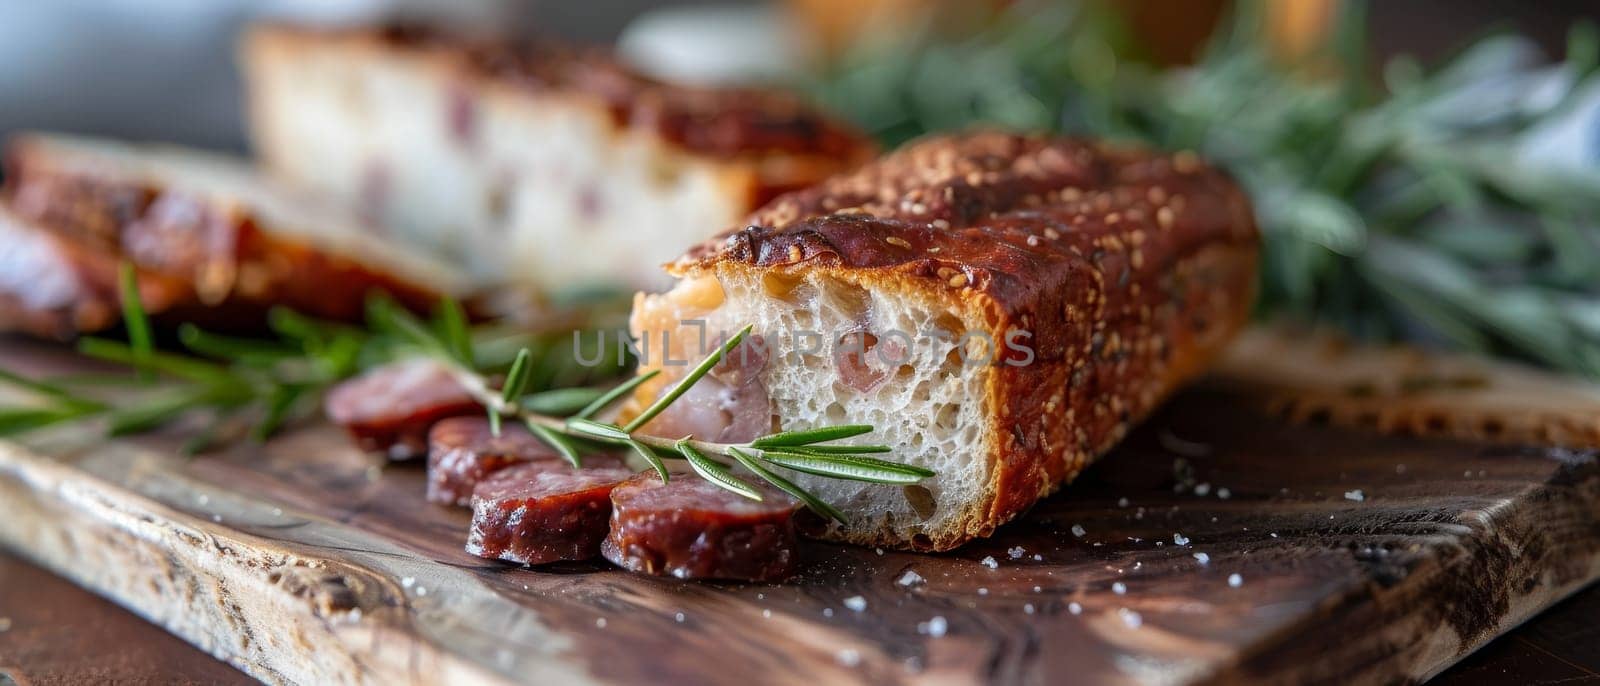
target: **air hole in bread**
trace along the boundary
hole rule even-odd
[[[803,304],[811,298],[811,290],[805,282],[803,274],[793,273],[787,273],[780,270],[770,270],[762,275],[762,283],[763,289],[768,296],[790,304]]]
[[[827,300],[827,304],[836,309],[842,320],[866,323],[869,315],[872,297],[868,291],[858,285],[831,279],[820,288]]]
[[[937,510],[937,502],[930,490],[924,486],[916,485],[908,485],[903,487],[903,493],[912,510],[923,520],[930,518]]]

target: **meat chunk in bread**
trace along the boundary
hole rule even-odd
[[[61,319],[64,309],[29,307],[46,299],[23,275],[50,260],[74,267],[57,272],[63,280],[69,272],[85,294],[115,298],[116,264],[125,260],[137,266],[145,279],[163,283],[162,299],[146,293],[147,307],[158,315],[182,311],[186,319],[247,328],[271,305],[286,305],[305,314],[335,320],[359,320],[369,293],[383,291],[416,310],[431,309],[442,295],[468,297],[473,287],[454,266],[373,235],[352,213],[321,198],[275,186],[238,159],[183,149],[44,135],[14,137],[6,149],[6,232],[28,238],[4,249],[7,258],[0,265],[0,290],[15,312],[5,317],[10,326],[56,337],[101,329],[116,323],[115,307],[105,314],[92,298]]]
[[[1202,370],[1246,319],[1253,299],[1258,234],[1248,202],[1234,183],[1190,154],[1169,156],[1070,139],[979,132],[918,141],[858,171],[778,199],[753,215],[746,226],[705,242],[668,266],[680,283],[662,295],[637,295],[631,328],[644,347],[643,371],[664,371],[639,389],[625,415],[662,394],[711,346],[701,343],[753,323],[755,337],[703,382],[645,428],[667,435],[742,442],[764,432],[846,423],[872,424],[878,430],[857,440],[892,445],[891,459],[937,470],[937,476],[903,489],[790,474],[851,517],[826,535],[855,543],[942,551],[987,534],[1075,476],[1179,385]]]
[[[772,92],[672,87],[641,77],[602,52],[546,44],[518,45],[411,28],[329,30],[267,25],[253,29],[241,47],[255,150],[269,169],[294,184],[331,191],[398,235],[465,264],[481,279],[527,283],[546,291],[602,283],[630,286],[662,282],[659,266],[715,228],[732,223],[778,192],[806,186],[871,156],[867,139],[790,97]]]

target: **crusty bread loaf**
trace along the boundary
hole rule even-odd
[[[249,34],[242,49],[254,146],[268,168],[292,183],[331,191],[401,237],[463,262],[481,279],[529,283],[545,291],[603,283],[630,285],[661,282],[659,266],[714,227],[730,224],[778,192],[806,186],[871,156],[871,147],[860,135],[786,96],[764,92],[673,88],[641,77],[601,53],[544,45],[514,45],[409,28],[332,30],[261,25]]]
[[[660,394],[688,369],[680,361],[702,355],[700,328],[715,336],[754,323],[754,361],[740,352],[645,429],[737,443],[769,431],[845,423],[872,423],[878,431],[858,440],[892,445],[891,459],[935,469],[938,476],[904,489],[797,475],[799,481],[852,517],[827,535],[855,543],[941,551],[985,535],[1070,479],[1120,438],[1174,388],[1206,366],[1247,317],[1253,295],[1257,249],[1256,228],[1246,199],[1230,180],[1186,154],[1165,156],[1068,139],[976,133],[919,141],[858,171],[779,199],[751,216],[747,226],[704,243],[668,267],[681,283],[666,294],[637,296],[632,331],[645,344],[643,370],[665,370],[623,409],[626,417]]]
[[[7,147],[4,232],[13,239],[0,256],[0,290],[11,311],[0,325],[58,338],[98,330],[116,324],[116,268],[124,259],[137,266],[144,280],[160,284],[161,298],[146,292],[146,305],[156,314],[172,313],[230,328],[249,328],[269,306],[284,304],[308,315],[337,320],[360,320],[368,293],[382,290],[416,310],[432,309],[441,295],[470,296],[471,284],[451,265],[371,235],[351,213],[317,198],[276,187],[237,159],[170,147],[134,145],[57,136],[29,135],[14,138]],[[57,296],[75,289],[83,298],[66,310]],[[50,281],[32,281],[23,274],[51,273]]]

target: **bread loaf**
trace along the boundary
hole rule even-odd
[[[253,29],[242,47],[254,147],[268,168],[291,183],[330,191],[360,209],[373,224],[466,265],[480,280],[525,283],[545,291],[603,283],[631,285],[663,281],[658,267],[686,245],[706,238],[708,227],[727,226],[779,192],[806,186],[869,157],[873,149],[861,135],[787,96],[763,91],[678,88],[642,78],[603,53],[548,44],[523,45],[467,38],[413,28],[329,30],[270,25]]]
[[[1189,154],[1169,156],[1070,139],[980,132],[919,141],[857,171],[775,200],[735,229],[689,251],[668,268],[679,284],[665,294],[637,296],[631,326],[644,351],[643,371],[664,370],[623,409],[627,417],[668,389],[721,333],[754,323],[754,337],[644,430],[738,443],[767,432],[860,422],[878,430],[857,440],[893,446],[889,459],[935,469],[938,476],[901,488],[788,474],[851,517],[826,535],[861,544],[943,551],[989,533],[1071,479],[1181,384],[1209,364],[1251,311],[1258,236],[1249,205],[1235,183]]]
[[[117,324],[117,264],[127,260],[140,271],[147,309],[156,314],[231,328],[253,328],[269,306],[285,305],[310,316],[347,321],[360,320],[368,294],[379,290],[420,312],[433,308],[441,296],[468,297],[473,286],[451,265],[371,235],[352,214],[317,197],[275,187],[239,159],[170,147],[136,145],[58,136],[26,135],[13,138],[6,150],[5,212],[0,217],[6,245],[0,248],[0,299],[8,304],[0,326],[58,338],[102,329]]]

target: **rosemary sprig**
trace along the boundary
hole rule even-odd
[[[1327,46],[1298,60],[1278,55],[1262,40],[1274,2],[1241,0],[1196,65],[1168,68],[1150,67],[1112,3],[1019,1],[960,35],[927,31],[898,41],[877,32],[812,85],[821,99],[892,145],[919,135],[983,124],[1058,131],[1143,143],[1167,150],[1194,150],[1228,169],[1248,190],[1263,230],[1261,313],[1316,319],[1364,337],[1406,339],[1528,359],[1571,373],[1600,377],[1600,170],[1564,150],[1584,147],[1579,130],[1593,128],[1592,102],[1600,93],[1600,34],[1587,22],[1573,25],[1564,62],[1546,63],[1529,41],[1507,34],[1485,37],[1432,71],[1403,56],[1388,63],[1377,85],[1367,65],[1364,3],[1342,3]]]
[[[772,465],[817,476],[883,484],[909,484],[934,475],[931,470],[865,456],[888,451],[886,445],[851,446],[831,443],[872,432],[872,426],[847,425],[774,433],[739,445],[696,440],[692,437],[670,439],[641,433],[639,429],[662,413],[702,379],[751,332],[753,326],[744,327],[698,363],[678,383],[623,426],[592,418],[659,373],[654,371],[636,377],[594,397],[588,404],[565,417],[540,411],[565,406],[550,402],[551,393],[524,394],[530,352],[520,351],[500,388],[493,388],[490,379],[451,351],[448,338],[460,334],[445,327],[435,339],[425,329],[400,322],[381,322],[382,327],[398,330],[409,329],[408,336],[416,336],[417,349],[428,352],[452,368],[459,382],[486,408],[493,428],[506,418],[515,418],[575,466],[581,466],[582,442],[624,448],[639,456],[666,481],[672,477],[662,458],[683,459],[695,474],[717,486],[750,499],[762,500],[761,492],[730,469],[730,461],[799,500],[823,517],[844,522],[844,514],[773,470]],[[399,314],[392,311],[380,311],[380,316]]]

